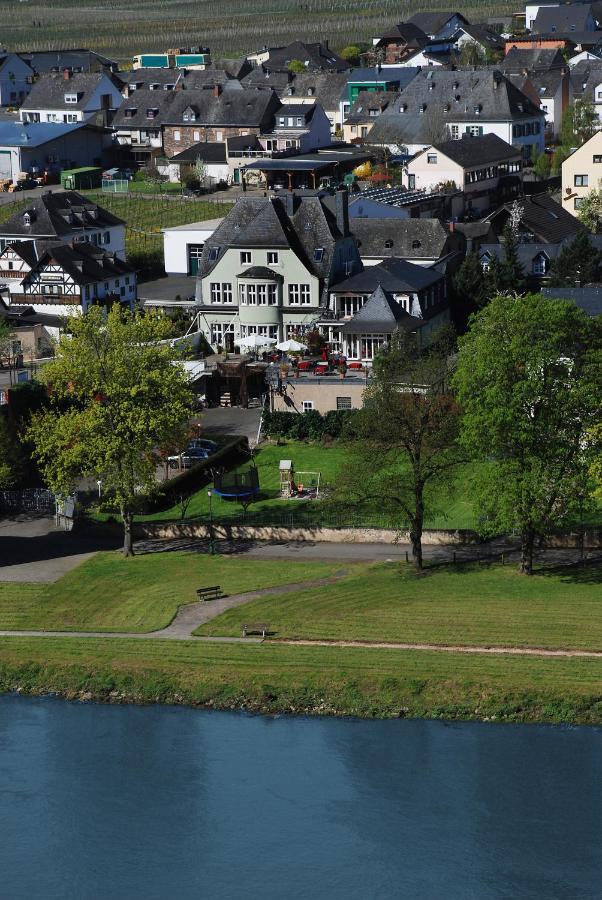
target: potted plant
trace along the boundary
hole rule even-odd
[[[340,378],[343,379],[345,378],[347,369],[347,365],[345,361],[341,361],[338,365],[338,370]]]
[[[290,367],[288,363],[284,362],[283,361],[280,365],[280,370],[281,376],[283,379],[287,377],[289,372]]]

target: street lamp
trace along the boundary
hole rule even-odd
[[[215,548],[213,528],[212,511],[212,490],[208,490],[207,493],[209,500],[209,551],[210,555],[215,555]]]
[[[101,498],[101,494],[102,480],[98,480],[96,481],[98,488],[98,495],[99,501]]]

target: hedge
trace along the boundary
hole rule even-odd
[[[247,438],[239,436],[225,444],[220,450],[165,482],[149,497],[145,507],[145,512],[152,512],[170,508],[183,496],[188,496],[198,491],[213,481],[213,469],[218,468],[228,470],[234,468],[249,458],[249,446]]]
[[[332,410],[323,415],[314,409],[303,413],[296,413],[285,411],[264,412],[263,427],[266,434],[271,437],[279,437],[300,440],[319,440],[326,437],[337,438],[343,434],[343,430],[347,429],[357,411],[353,410]]]

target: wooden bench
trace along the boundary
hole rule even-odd
[[[196,591],[198,601],[216,600],[224,596],[221,589],[221,586],[212,586],[208,587],[200,588]]]
[[[248,624],[242,624],[242,636],[245,637],[251,634],[261,634],[265,638],[269,631],[269,625],[262,623],[252,623]]]

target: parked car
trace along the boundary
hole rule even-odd
[[[171,468],[181,468],[185,469],[189,468],[195,464],[206,459],[211,455],[210,452],[205,449],[199,448],[190,448],[178,454],[168,457],[168,463]]]
[[[219,444],[211,440],[197,438],[190,441],[187,448],[188,450],[195,449],[202,449],[207,451],[208,455],[210,455],[216,452],[220,449]]]

